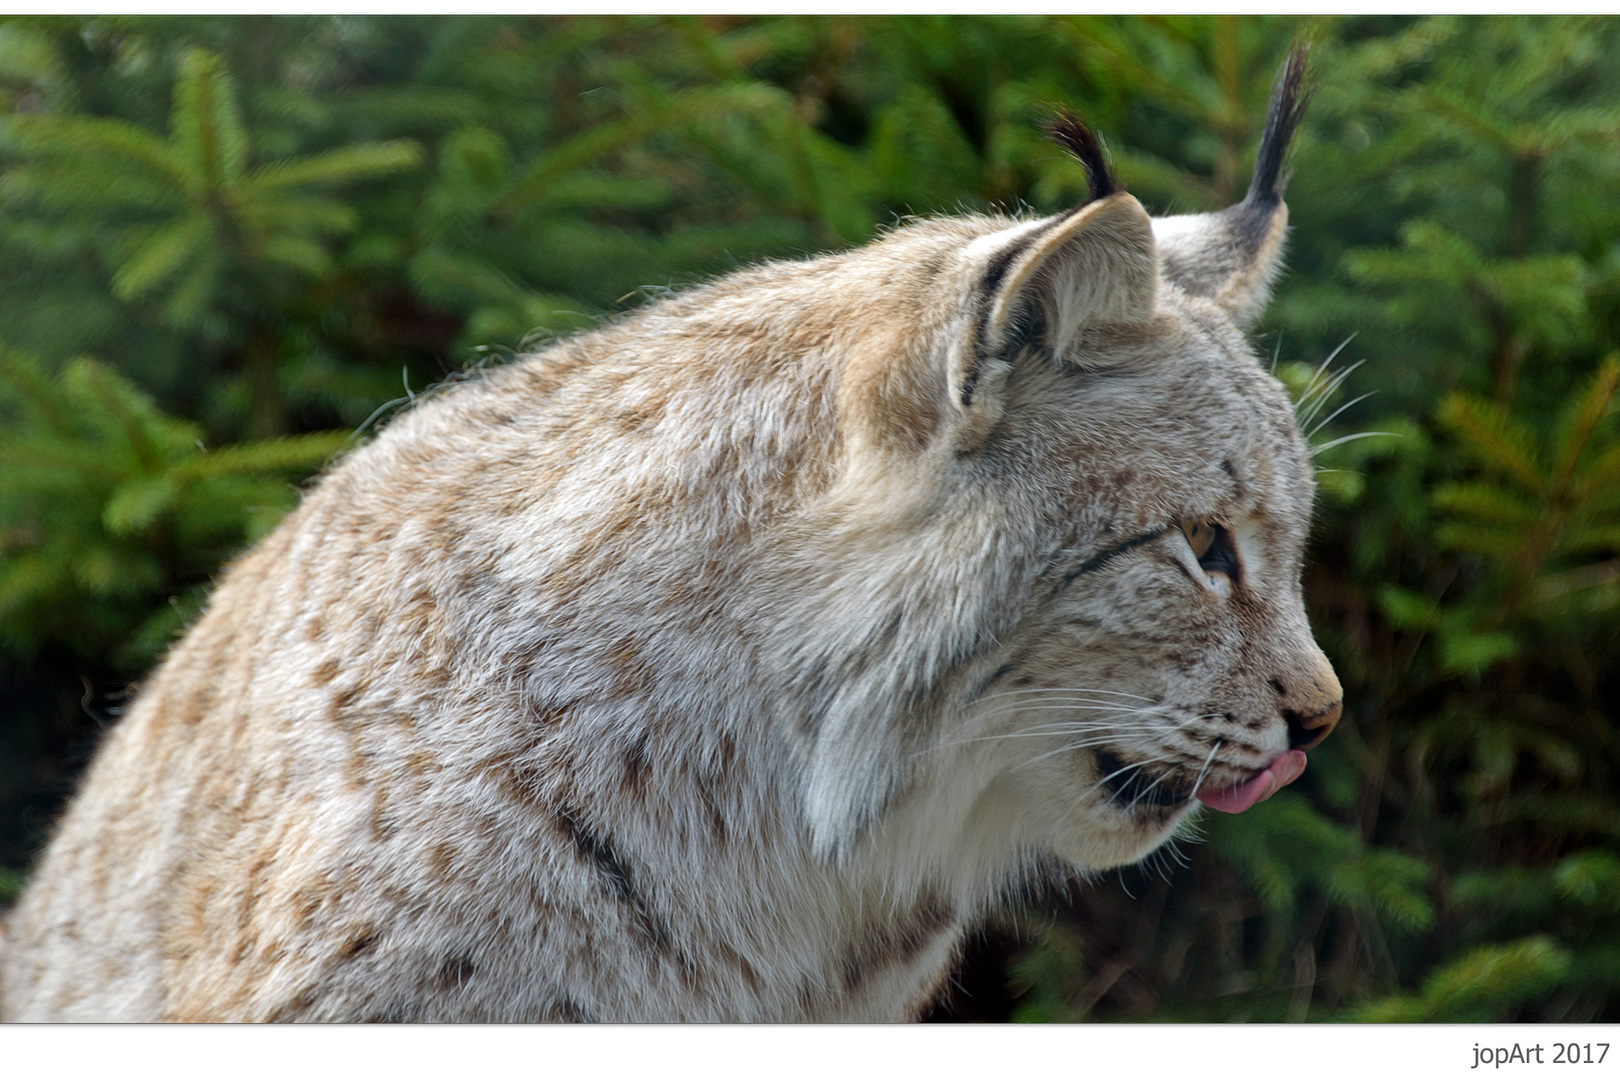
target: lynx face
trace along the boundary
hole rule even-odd
[[[879,738],[872,728],[833,713],[818,731],[817,761],[827,763],[811,796],[826,843],[890,811],[890,791],[918,817],[999,823],[1022,842],[1093,870],[1139,859],[1165,840],[1197,801],[1241,811],[1299,775],[1304,755],[1337,721],[1341,689],[1309,631],[1299,582],[1314,489],[1312,464],[1286,394],[1243,338],[1241,321],[1258,308],[1280,246],[1285,208],[1245,209],[1253,252],[1211,290],[1184,267],[1211,261],[1198,247],[1232,244],[1232,213],[1154,223],[1130,196],[1116,193],[1069,214],[1036,222],[974,221],[971,240],[930,225],[896,235],[863,256],[877,262],[887,246],[944,269],[914,282],[905,306],[919,323],[942,327],[905,385],[924,388],[909,409],[876,395],[849,399],[842,420],[858,437],[849,453],[863,493],[835,500],[841,519],[817,522],[829,542],[861,520],[860,547],[835,556],[847,568],[869,561],[901,590],[908,551],[918,562],[907,603],[885,605],[882,587],[864,600],[902,630],[888,646],[913,670],[945,667],[930,691],[935,715],[908,732],[891,673],[886,710],[902,717],[887,753],[915,769],[848,771]],[[954,630],[963,644],[911,642],[903,634],[909,622]]]
[[[1091,164],[1102,198],[1071,212],[1035,222],[978,221],[912,229],[857,257],[898,262],[889,245],[929,270],[921,278],[892,273],[916,327],[932,331],[931,346],[889,364],[877,393],[847,400],[841,419],[854,438],[852,471],[880,500],[866,519],[915,508],[887,566],[908,546],[928,550],[918,571],[953,599],[913,596],[910,611],[891,610],[890,646],[905,654],[904,628],[932,603],[957,640],[935,648],[910,644],[914,669],[946,669],[928,690],[888,685],[891,715],[897,690],[930,700],[936,719],[927,730],[889,729],[889,769],[861,751],[876,742],[872,725],[833,714],[819,731],[810,807],[823,844],[831,846],[907,791],[914,826],[956,818],[1092,870],[1139,859],[1165,840],[1196,802],[1240,812],[1294,779],[1340,715],[1341,687],[1309,631],[1299,582],[1314,490],[1312,462],[1285,392],[1242,337],[1277,273],[1287,215],[1276,189],[1281,150],[1299,114],[1297,63],[1280,81],[1250,196],[1227,212],[1153,220]],[[852,564],[879,548],[868,533]]]
[[[1252,352],[1227,309],[1160,279],[1148,317],[1083,337],[1085,352],[1017,379],[1016,365],[1005,416],[1020,416],[982,451],[994,457],[1040,454],[1056,468],[1049,480],[1076,529],[1040,581],[1038,604],[1006,645],[1005,658],[981,696],[984,738],[1019,760],[1005,772],[1023,805],[1052,808],[1044,826],[1053,849],[1084,868],[1136,860],[1162,842],[1201,794],[1218,807],[1242,810],[1272,789],[1252,783],[1281,759],[1283,783],[1298,773],[1290,752],[1316,743],[1336,718],[1341,692],[1331,668],[1312,639],[1303,609],[1300,574],[1314,487],[1310,460],[1285,393]]]

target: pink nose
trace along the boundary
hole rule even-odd
[[[1308,750],[1316,746],[1331,733],[1342,714],[1342,700],[1333,703],[1321,711],[1307,717],[1293,710],[1284,710],[1284,716],[1288,726],[1290,749]]]

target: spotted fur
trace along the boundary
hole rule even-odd
[[[1275,201],[1258,230],[1217,214],[1155,222],[1118,191],[1051,218],[966,217],[915,222],[853,252],[743,271],[434,395],[332,469],[281,527],[229,569],[207,609],[108,736],[12,919],[0,971],[0,1012],[14,1020],[885,1020],[912,1017],[932,1000],[972,922],[1052,856],[1089,871],[1142,859],[1189,818],[1197,785],[1232,786],[1254,775],[1336,706],[1340,690],[1305,621],[1299,578],[1313,495],[1312,468],[1286,396],[1243,339],[1277,268],[1287,210]],[[1222,522],[1236,547],[1233,574],[1208,574],[1182,538],[1182,520]]]

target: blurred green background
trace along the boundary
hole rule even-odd
[[[1133,868],[1035,896],[978,936],[939,1019],[1620,1020],[1620,752],[1615,737],[1620,633],[1620,24],[1611,19],[839,18],[120,18],[0,20],[0,903],[14,894],[75,777],[137,680],[198,609],[220,564],[274,526],[318,467],[426,387],[750,261],[857,245],[903,216],[996,208],[1053,212],[1084,195],[1084,175],[1038,134],[1054,105],[1072,106],[1103,132],[1125,185],[1156,213],[1214,209],[1242,196],[1272,73],[1295,35],[1314,40],[1315,99],[1293,157],[1291,266],[1256,342],[1297,396],[1323,474],[1308,587],[1315,629],[1346,685],[1346,718],[1300,783],[1246,815],[1207,815],[1202,838]]]

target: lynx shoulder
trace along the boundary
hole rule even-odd
[[[1096,198],[1056,217],[922,220],[848,253],[743,271],[434,396],[332,470],[276,532],[231,567],[208,608],[107,737],[15,912],[0,966],[0,1010],[11,1020],[841,1020],[910,1018],[930,1003],[972,922],[1039,862],[1096,870],[1143,858],[1201,804],[1240,811],[1293,778],[1339,714],[1340,686],[1309,632],[1299,587],[1314,475],[1288,400],[1243,339],[1277,272],[1286,218],[1277,178],[1299,111],[1300,55],[1280,77],[1250,194],[1228,211],[1156,220],[1113,184],[1094,139],[1075,121],[1057,131],[1093,174]]]

